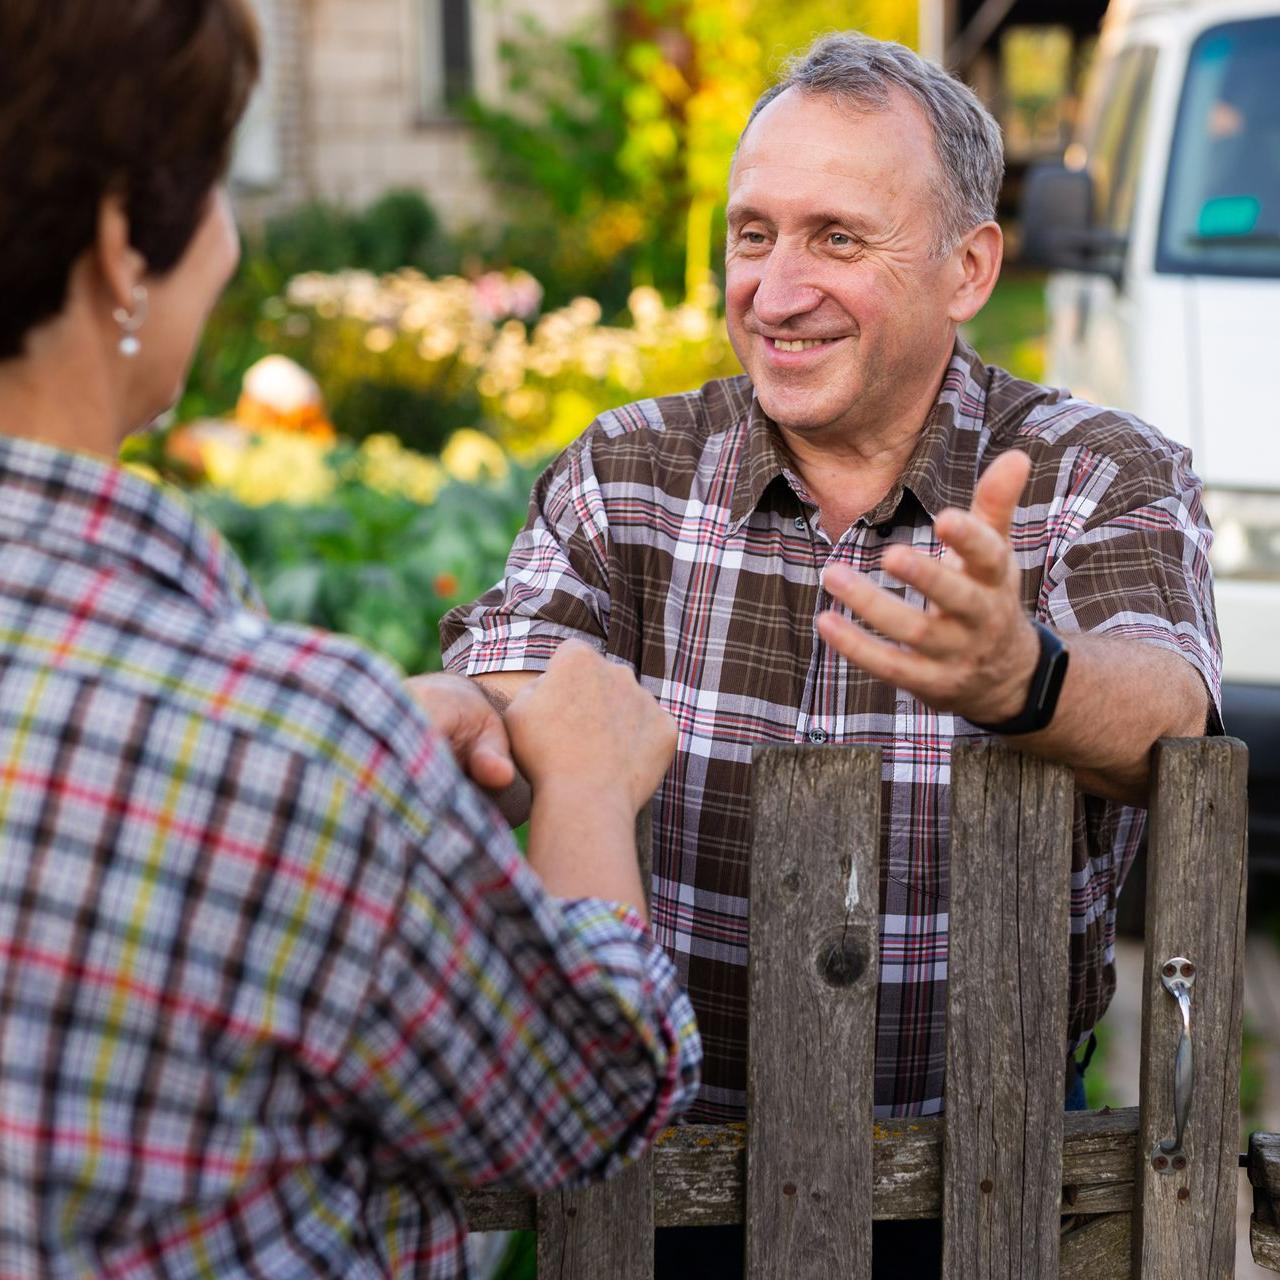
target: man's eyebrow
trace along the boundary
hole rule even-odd
[[[729,222],[761,221],[769,223],[770,219],[761,212],[753,207],[746,205],[735,205],[731,203],[726,210],[726,217]]]
[[[826,210],[815,210],[806,220],[810,226],[820,227],[836,224],[867,233],[873,230],[871,222],[863,216],[850,211]],[[752,221],[759,221],[772,225],[773,219],[761,211],[751,206],[745,205],[736,206],[731,204],[726,211],[726,218],[729,223],[740,223]]]

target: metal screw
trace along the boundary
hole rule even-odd
[[[1170,963],[1168,963],[1163,966],[1162,973],[1167,977],[1174,977],[1177,972],[1177,967]]]
[[[1188,962],[1182,965],[1180,971],[1183,977],[1190,977],[1194,975],[1195,971],[1195,964]]]
[[[991,1179],[983,1179],[980,1184],[980,1188],[983,1193],[990,1193],[993,1189],[993,1183]]]
[[[1188,1188],[1184,1187],[1179,1189],[1176,1197],[1181,1201],[1185,1201],[1189,1199],[1190,1193]]]
[[[795,1196],[797,1189],[795,1184],[787,1182],[783,1186],[782,1191],[785,1196]]]
[[[1179,1170],[1185,1169],[1187,1165],[1187,1160],[1185,1155],[1178,1155],[1174,1157],[1172,1162],[1174,1169]]]
[[[1163,1155],[1157,1155],[1152,1159],[1152,1164],[1155,1169],[1162,1171],[1168,1167],[1168,1159]]]

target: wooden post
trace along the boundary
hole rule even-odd
[[[555,1280],[654,1280],[654,1207],[652,1154],[648,1154],[617,1177],[605,1183],[573,1191],[559,1191],[537,1199],[537,1270],[539,1278]],[[649,901],[652,864],[652,830],[650,809],[644,808],[637,821],[637,849],[642,883]]]
[[[880,757],[878,748],[757,748],[753,758],[749,985],[750,997],[746,1243],[748,1280],[826,1280],[833,1275],[861,1280],[870,1278],[872,1194],[872,1105],[878,964]]]
[[[1238,1090],[1242,1028],[1247,750],[1235,739],[1161,741],[1155,755],[1149,845],[1137,1183],[1139,1202],[1134,1227],[1135,1274],[1145,1280],[1217,1280],[1234,1274],[1239,1129]],[[1167,1154],[1156,1145],[1175,1135],[1174,1061],[1184,1026],[1177,1001],[1164,988],[1162,978],[1193,977],[1189,1005],[1194,1078],[1181,1153]]]
[[[944,1137],[944,1275],[950,1280],[1017,1280],[1031,1276],[1052,1280],[1058,1276],[1068,987],[1070,857],[1074,790],[1069,771],[986,742],[958,745],[952,755],[952,815],[948,1035]]]
[[[1254,1261],[1260,1266],[1275,1271],[1280,1271],[1280,1134],[1268,1133],[1255,1133],[1250,1136],[1248,1149],[1249,1177],[1254,1190],[1254,1210],[1250,1226],[1250,1241]]]

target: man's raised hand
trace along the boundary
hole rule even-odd
[[[823,574],[824,587],[867,627],[829,610],[817,618],[819,636],[853,664],[896,687],[905,689],[939,711],[953,711],[975,722],[999,722],[1021,712],[1039,655],[1038,638],[1020,600],[1018,568],[1008,539],[1013,515],[1030,471],[1029,457],[1018,450],[1001,454],[979,479],[970,511],[948,508],[937,516],[935,531],[951,553],[939,560],[903,545],[887,548],[882,565],[887,573],[920,591],[928,603],[923,611],[874,584],[868,576],[843,565],[830,565]],[[872,636],[867,625],[885,638]]]

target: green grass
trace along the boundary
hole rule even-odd
[[[1035,381],[1043,381],[1045,362],[1045,336],[1047,325],[1044,292],[1044,276],[1037,274],[1018,272],[1002,277],[986,307],[963,329],[963,335],[988,363],[999,365],[1017,376]]]

